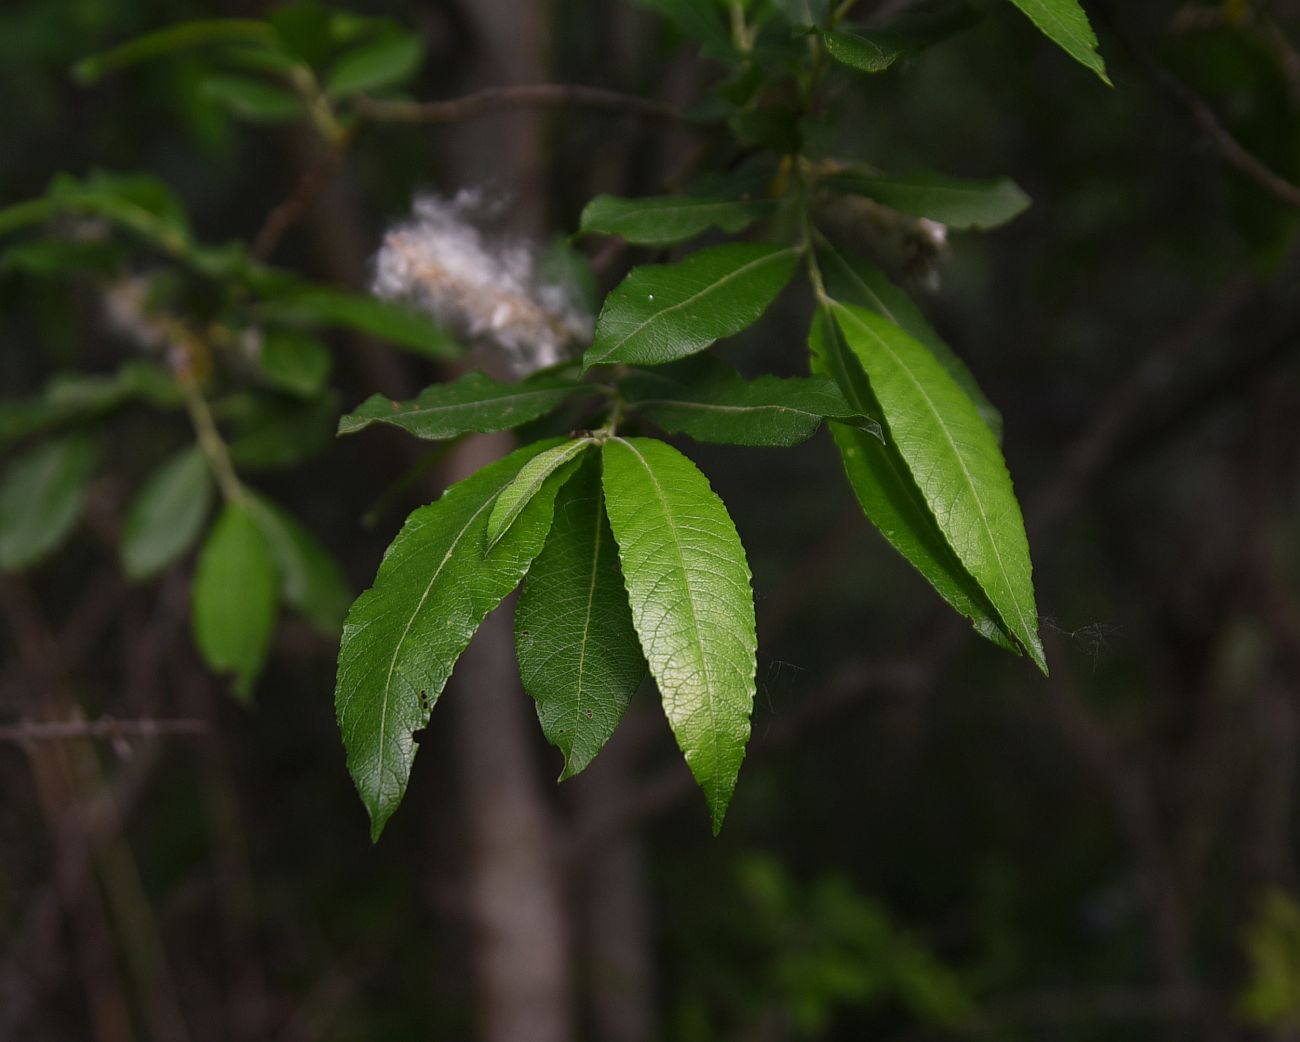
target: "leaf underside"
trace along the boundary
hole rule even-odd
[[[715,834],[720,830],[749,738],[756,672],[755,616],[749,569],[743,548],[727,511],[704,477],[687,458],[663,442],[642,438],[613,438],[603,446],[605,507],[618,548],[634,625],[651,673],[657,682],[669,722],[693,774],[706,795]]]
[[[1006,223],[1025,211],[1031,200],[1015,182],[1006,177],[986,180],[965,180],[925,172],[895,176],[878,176],[855,171],[845,171],[828,176],[827,181],[835,189],[864,196],[886,207],[911,216],[933,220],[955,229],[991,229]]]

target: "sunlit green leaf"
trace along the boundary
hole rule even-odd
[[[507,532],[531,500],[550,479],[563,467],[571,474],[573,461],[593,443],[591,438],[579,438],[545,451],[527,462],[512,481],[499,494],[489,516],[486,532],[486,552],[490,551]],[[562,484],[565,477],[557,478]]]
[[[1098,52],[1098,41],[1085,13],[1077,0],[1010,0],[1047,36],[1078,62],[1094,72],[1107,84],[1111,83],[1106,72],[1104,61]]]

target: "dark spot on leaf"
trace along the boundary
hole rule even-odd
[[[592,709],[586,709],[585,714],[588,719],[592,719],[594,714]]]

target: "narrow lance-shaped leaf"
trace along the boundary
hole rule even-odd
[[[976,13],[965,3],[955,2],[927,11],[896,19],[884,28],[871,30],[857,29],[824,30],[820,33],[828,52],[835,60],[864,72],[873,73],[884,71],[900,59],[914,55],[953,34],[970,27],[977,19]]]
[[[759,319],[791,277],[798,257],[798,249],[770,244],[731,244],[698,251],[676,264],[636,267],[608,296],[597,321],[593,344],[584,357],[584,367],[602,363],[661,364],[702,351],[718,339],[738,333]]]
[[[384,423],[399,427],[420,438],[435,440],[450,438],[469,432],[491,432],[515,428],[550,412],[581,386],[577,381],[553,374],[539,374],[519,383],[501,383],[479,372],[472,372],[449,383],[432,385],[410,402],[396,402],[381,395],[374,395],[339,421],[339,434],[355,433],[375,423]]]
[[[646,671],[603,502],[599,454],[587,456],[556,498],[554,523],[542,552],[531,566],[516,609],[516,644],[522,684],[535,702],[544,734],[565,755],[561,781],[581,772],[612,735]]]
[[[690,769],[706,795],[715,834],[721,827],[748,741],[756,675],[756,633],[751,578],[744,550],[727,510],[693,463],[666,443],[644,438],[613,438],[603,448],[605,503],[617,544],[635,629],[662,696],[665,712]]]
[[[1021,514],[1002,455],[993,436],[962,389],[924,347],[893,323],[865,309],[833,303],[834,317],[845,341],[864,369],[890,437],[907,466],[946,539],[969,574],[977,581],[1004,625],[1045,673],[1047,668],[1038,632],[1028,544]]]
[[[867,517],[893,547],[912,564],[953,608],[971,620],[977,632],[998,645],[1019,654],[1019,647],[1005,631],[994,608],[947,543],[896,447],[888,438],[885,443],[836,422],[829,425],[842,458],[847,477]],[[848,400],[857,407],[881,415],[865,375],[828,314],[818,310],[809,336],[813,370],[834,377]]]
[[[817,250],[828,290],[835,299],[869,308],[892,321],[928,348],[970,398],[999,441],[1002,435],[1002,419],[1000,411],[987,399],[965,362],[942,339],[908,295],[892,283],[881,270],[858,257],[847,255],[824,241]]]
[[[266,656],[275,622],[278,585],[274,562],[265,539],[246,503],[228,502],[203,545],[192,587],[192,624],[195,640],[205,662],[217,672],[233,674],[233,691],[240,699],[248,699]]]
[[[200,91],[202,96],[222,107],[232,116],[253,123],[275,124],[289,122],[302,118],[305,114],[304,102],[293,92],[250,76],[223,74],[210,74],[201,81]]]
[[[512,481],[499,494],[490,513],[486,529],[486,551],[490,551],[508,531],[532,499],[555,472],[585,451],[592,443],[592,438],[579,438],[545,451],[527,462]]]
[[[250,494],[249,507],[265,539],[280,578],[280,590],[283,601],[311,623],[318,630],[328,636],[337,636],[352,595],[346,579],[334,558],[306,528],[284,509],[260,495]]]
[[[123,568],[128,577],[138,580],[157,574],[184,554],[198,538],[211,508],[214,496],[214,485],[206,458],[196,445],[181,451],[162,464],[141,489],[128,510],[123,528],[121,554]]]
[[[620,391],[631,408],[670,433],[683,433],[701,442],[762,446],[791,446],[810,438],[825,419],[835,419],[880,438],[879,425],[850,406],[834,381],[826,377],[783,378],[767,375],[748,382],[728,365],[703,354],[663,369],[636,374],[620,383]]]
[[[335,98],[367,91],[373,91],[401,83],[415,74],[424,58],[424,43],[418,35],[402,31],[394,31],[364,43],[342,55],[331,69],[326,82],[327,92]]]
[[[991,229],[1012,220],[1030,206],[1030,199],[1011,179],[965,180],[928,173],[893,176],[878,176],[856,171],[842,171],[829,176],[825,181],[836,189],[864,196],[901,213],[937,221],[956,229]]]
[[[483,554],[486,524],[492,504],[527,461],[558,443],[553,440],[525,446],[448,489],[438,501],[414,511],[387,551],[373,585],[355,601],[344,624],[338,667],[336,709],[351,774],[371,819],[372,838],[377,838],[402,799],[416,751],[414,733],[426,725],[455,663],[483,619],[519,582],[545,541],[558,483],[549,483],[532,498],[511,529],[490,553]]]
[[[11,464],[0,483],[0,570],[13,571],[31,566],[56,549],[68,535],[80,514],[85,488],[95,461],[94,445],[87,436],[71,435],[42,444]]]
[[[719,197],[680,195],[642,198],[623,198],[602,194],[592,199],[583,210],[580,221],[580,232],[621,236],[627,242],[650,245],[666,245],[685,241],[715,227],[730,233],[738,232],[758,219],[769,215],[775,207],[774,202],[765,200],[730,199]]]
[[[1098,52],[1098,41],[1085,12],[1077,0],[1011,0],[1048,37],[1079,63],[1096,73],[1106,84],[1112,84],[1106,73],[1104,61]]]
[[[294,282],[284,285],[275,284],[269,287],[272,296],[259,306],[257,313],[263,320],[344,327],[387,342],[427,358],[450,359],[462,355],[465,349],[446,329],[425,316],[399,303],[322,286],[312,286]]]
[[[73,74],[80,82],[91,83],[107,73],[138,63],[199,46],[236,43],[269,44],[275,36],[267,23],[250,19],[207,19],[184,22],[136,38],[108,51],[82,59],[73,69]]]

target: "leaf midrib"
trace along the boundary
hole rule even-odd
[[[713,748],[713,769],[717,770],[721,762],[718,735],[717,711],[713,677],[703,650],[698,621],[694,590],[689,580],[685,559],[676,523],[660,482],[641,452],[627,439],[615,438],[635,455],[653,485],[673,540],[687,597],[688,615],[701,675],[705,678],[710,725],[710,743]],[[714,812],[715,793],[710,793],[710,810]],[[716,779],[710,778],[710,787],[715,786]]]
[[[910,369],[877,333],[841,305],[837,305],[843,313],[850,317],[861,329],[872,337],[881,349],[888,353],[902,373],[922,397],[953,452],[965,481],[979,510],[982,523],[1000,570],[1005,587],[1015,607],[1021,626],[1021,640],[1032,633],[1018,595],[1011,581],[997,541],[994,536],[982,498],[967,465],[938,409],[923,385],[915,378]]]
[[[731,281],[747,273],[752,269],[796,252],[795,248],[790,247],[773,253],[766,254],[735,269],[681,301],[655,312],[644,320],[635,328],[595,359],[597,361],[607,358],[621,349],[631,340],[636,337],[650,324],[694,303],[701,298],[719,289]]]

